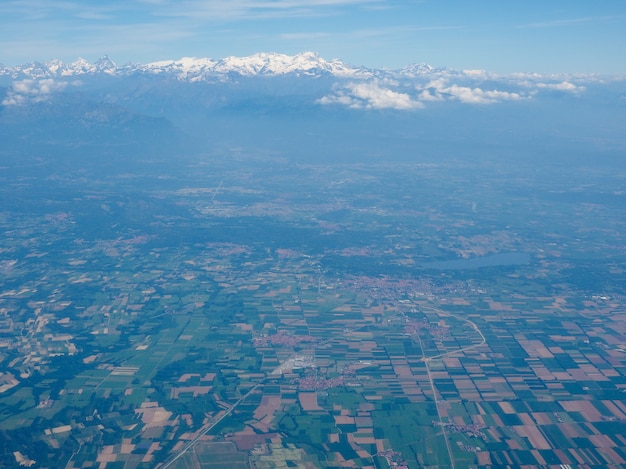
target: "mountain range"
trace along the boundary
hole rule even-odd
[[[467,79],[529,81],[550,80],[594,81],[619,80],[624,77],[603,77],[587,74],[563,74],[543,75],[535,73],[518,73],[507,75],[501,75],[482,70],[458,70],[440,67],[436,68],[424,63],[408,65],[397,70],[383,69],[375,69],[350,65],[339,59],[326,60],[315,52],[305,52],[291,56],[283,54],[262,52],[246,57],[232,56],[216,60],[209,58],[186,57],[176,60],[162,60],[144,64],[134,63],[119,65],[106,55],[92,63],[81,57],[69,64],[56,59],[45,62],[33,62],[11,67],[0,65],[0,82],[6,83],[10,80],[37,79],[52,79],[95,76],[99,75],[120,76],[154,75],[167,77],[190,82],[223,78],[264,76],[329,77],[340,79],[383,79],[387,78],[406,79],[441,77],[463,77]]]
[[[35,62],[13,67],[0,66],[0,85],[7,87],[7,94],[0,103],[7,105],[46,100],[53,92],[102,88],[112,83],[106,79],[117,79],[128,83],[149,80],[186,83],[225,84],[238,86],[236,93],[239,97],[252,94],[273,95],[309,95],[317,105],[334,105],[357,109],[380,109],[415,110],[436,102],[449,101],[470,104],[490,104],[512,101],[533,100],[536,96],[553,93],[579,96],[590,87],[600,86],[605,88],[624,83],[623,79],[590,75],[543,75],[531,73],[500,75],[482,70],[458,70],[446,68],[436,68],[426,64],[412,64],[398,70],[378,69],[351,66],[338,59],[328,60],[313,52],[304,52],[293,56],[275,53],[260,53],[246,57],[229,57],[218,60],[207,58],[186,58],[148,63],[119,65],[105,55],[93,64],[81,58],[69,64],[56,59],[43,63]],[[260,78],[271,80],[261,82],[254,82]]]
[[[275,76],[291,74],[298,76],[332,76],[340,78],[367,78],[382,74],[407,75],[432,72],[433,68],[424,64],[412,65],[398,71],[376,70],[351,66],[338,59],[326,60],[313,52],[304,52],[293,56],[275,53],[260,53],[245,57],[228,57],[218,60],[207,58],[184,57],[178,60],[166,60],[143,64],[132,64],[118,65],[107,56],[102,57],[93,64],[82,58],[68,64],[56,59],[44,63],[36,62],[10,67],[0,66],[0,77],[14,79],[39,79],[69,77],[103,74],[125,76],[138,74],[155,75],[169,75],[180,80],[195,81],[215,77],[234,75],[247,76]]]
[[[513,153],[538,147],[543,152],[556,146],[578,152],[589,149],[612,152],[626,148],[626,82],[624,78],[589,75],[544,75],[529,73],[502,75],[482,70],[459,70],[415,64],[397,70],[373,69],[349,65],[338,59],[327,60],[312,51],[291,56],[274,53],[260,53],[247,57],[228,57],[223,59],[195,58],[120,65],[106,56],[93,63],[80,59],[68,64],[58,60],[0,68],[0,150],[42,145],[67,150],[92,145],[137,153],[149,148],[162,153],[194,141],[194,148],[248,148],[252,151],[312,159],[414,157],[415,152],[437,158],[463,152],[485,153],[485,148],[506,148]]]

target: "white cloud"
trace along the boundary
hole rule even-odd
[[[324,32],[302,32],[304,33],[298,32],[300,33],[285,33],[279,34],[279,39],[290,40],[309,40],[313,39],[328,38],[333,36],[330,33]]]
[[[534,80],[524,80],[517,82],[517,85],[529,88],[544,89],[560,91],[573,93],[577,94],[585,91],[586,87],[581,85],[577,85],[567,80],[563,80],[559,82],[553,82],[551,83],[539,81],[536,80],[537,78],[541,78],[541,76],[536,77],[532,77],[536,79]]]
[[[350,83],[333,95],[326,96],[317,101],[322,105],[332,104],[339,104],[358,109],[385,109],[408,110],[424,107],[422,103],[414,100],[407,94],[394,91],[389,88],[380,86],[379,82],[373,80],[372,82],[354,83]]]
[[[523,98],[519,93],[515,93],[496,90],[483,90],[479,88],[473,88],[455,85],[449,87],[441,90],[441,92],[447,93],[454,98],[464,103],[481,104],[488,104],[511,100],[519,100]]]
[[[600,22],[612,21],[622,19],[618,16],[592,16],[588,17],[571,18],[550,20],[541,22],[529,23],[516,26],[516,29],[537,28],[546,28],[559,27],[579,24],[583,23]]]
[[[446,87],[448,82],[446,78],[441,77],[435,79],[431,79],[423,88],[426,89],[431,89],[440,90]]]
[[[27,102],[40,102],[46,100],[51,93],[61,90],[67,86],[67,82],[57,82],[52,79],[47,79],[35,80],[29,79],[14,82],[6,97],[2,102],[3,105],[18,105]]]
[[[166,16],[181,16],[195,18],[203,18],[227,20],[279,18],[305,16],[326,15],[332,9],[355,5],[368,6],[381,3],[381,0],[267,0],[263,1],[253,0],[231,0],[227,2],[220,0],[188,0],[183,2],[177,1],[145,1],[141,2],[151,4],[157,7],[155,14]]]
[[[567,81],[563,81],[559,83],[539,83],[535,84],[536,87],[541,88],[577,93],[584,91],[587,89],[583,86],[579,86]]]
[[[427,90],[422,90],[422,91],[419,95],[419,99],[422,101],[442,101],[445,99],[441,94],[437,92],[433,93],[426,89]]]
[[[424,84],[414,88],[415,94],[394,91],[400,84],[393,80],[377,80],[365,82],[352,82],[337,90],[334,94],[326,96],[317,101],[321,104],[338,104],[357,109],[389,109],[406,110],[423,108],[427,102],[448,101],[456,101],[467,104],[493,104],[508,101],[517,101],[531,98],[534,94],[530,92],[507,91],[495,89],[484,89],[477,86],[468,86],[450,82],[450,77],[437,77]],[[559,84],[560,87],[569,88],[568,84]]]
[[[466,69],[461,72],[465,75],[468,76],[475,78],[486,78],[490,75],[487,71],[480,69]]]
[[[16,15],[23,19],[30,20],[50,20],[58,15],[62,15],[67,18],[79,18],[91,20],[102,20],[111,19],[113,15],[119,8],[113,5],[108,5],[102,2],[98,4],[95,2],[71,1],[59,1],[51,2],[47,0],[14,0],[12,1],[5,1],[0,4],[0,14],[5,15]]]
[[[506,101],[514,101],[528,98],[526,96],[516,92],[512,92],[496,90],[484,90],[478,87],[461,86],[456,84],[447,85],[447,80],[443,78],[430,81],[421,91],[419,97],[423,101],[432,101],[455,100],[465,103],[472,104],[491,104]]]

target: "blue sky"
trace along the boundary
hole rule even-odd
[[[414,63],[507,73],[519,71],[544,73],[573,72],[626,75],[626,0],[527,0],[523,2],[500,0],[385,0],[101,0],[97,1],[53,0],[1,0],[0,5],[0,63],[11,65],[57,58],[69,62],[79,57],[94,61],[106,53],[119,64],[181,58],[185,56],[220,58],[232,55],[250,55],[256,52],[277,52],[291,54],[314,50],[327,59],[339,58],[352,65],[395,68]]]

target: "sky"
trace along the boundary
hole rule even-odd
[[[93,62],[106,54],[118,64],[147,62],[186,57],[206,57],[217,59],[229,56],[245,56],[260,52],[276,52],[290,55],[305,51],[315,51],[328,60],[338,58],[351,65],[393,69],[416,63],[460,69],[481,69],[498,73],[528,72],[547,73],[593,73],[626,76],[626,0],[528,0],[524,1],[488,0],[118,0],[1,0],[0,5],[0,63],[10,66],[56,58],[69,63],[81,57]]]

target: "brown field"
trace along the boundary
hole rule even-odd
[[[317,403],[317,392],[298,392],[298,398],[301,406],[304,411],[313,411],[324,410]]]

